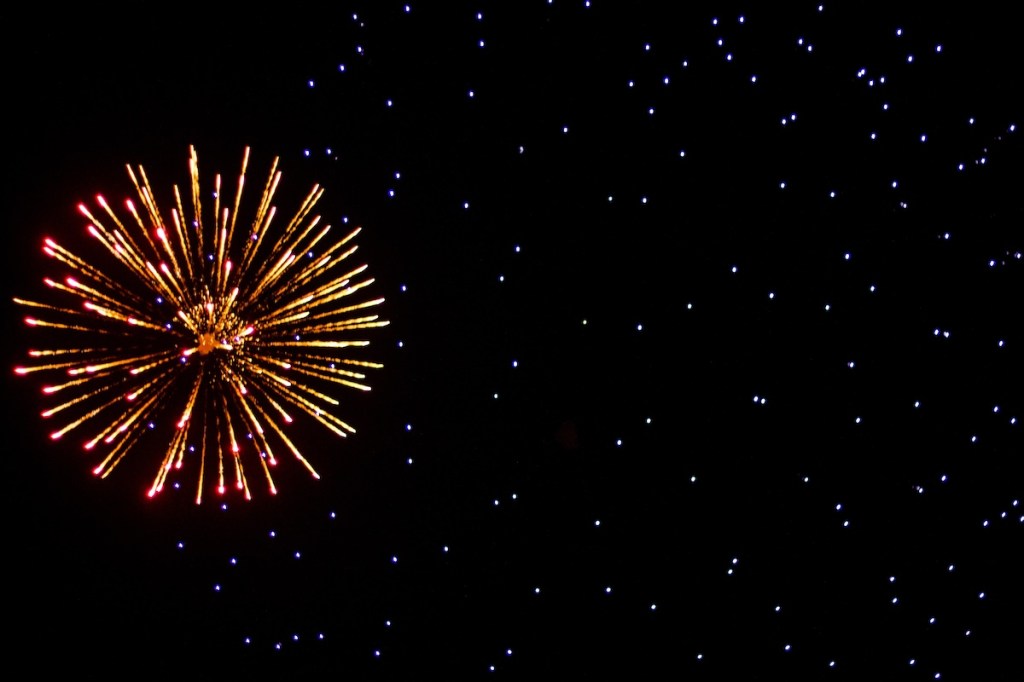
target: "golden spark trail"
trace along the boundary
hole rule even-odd
[[[273,447],[283,445],[314,478],[320,477],[288,431],[314,421],[340,437],[356,430],[331,411],[341,405],[339,391],[369,391],[365,371],[383,368],[380,363],[358,357],[371,342],[358,334],[389,325],[369,310],[385,303],[381,296],[350,302],[375,282],[371,278],[355,281],[368,267],[354,264],[335,277],[335,268],[353,258],[360,227],[333,241],[330,224],[314,212],[325,190],[315,184],[280,230],[273,229],[278,210],[273,201],[283,181],[278,158],[273,159],[262,191],[253,203],[244,195],[251,150],[246,147],[233,193],[216,174],[209,216],[204,213],[198,156],[194,147],[189,147],[189,189],[172,188],[169,211],[163,211],[144,168],[125,166],[136,198],[123,201],[124,220],[100,194],[94,198],[99,210],[78,204],[95,255],[76,254],[47,237],[42,250],[64,273],[42,279],[49,297],[12,299],[46,318],[24,317],[25,325],[50,339],[45,348],[29,350],[26,364],[13,368],[18,376],[48,376],[42,395],[63,397],[41,414],[63,422],[50,432],[53,440],[84,431],[83,449],[99,456],[92,473],[106,479],[126,457],[154,457],[156,471],[146,491],[151,498],[191,472],[197,505],[209,487],[219,496],[233,489],[246,501],[252,497],[249,476],[262,476],[270,495],[278,491],[271,472],[278,464]],[[242,218],[251,209],[251,221]]]

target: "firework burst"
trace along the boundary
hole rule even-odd
[[[50,330],[53,346],[28,351],[32,363],[16,368],[16,373],[57,377],[41,391],[58,402],[41,414],[63,422],[50,436],[56,440],[72,432],[86,432],[85,450],[100,453],[93,473],[106,478],[128,454],[144,449],[163,455],[147,494],[160,493],[173,469],[195,467],[197,504],[210,484],[221,494],[232,486],[250,500],[250,469],[257,469],[272,494],[277,491],[271,471],[278,461],[274,449],[286,450],[317,479],[317,472],[285,432],[299,412],[342,437],[355,430],[335,414],[337,389],[368,391],[365,373],[382,365],[358,358],[359,349],[370,345],[359,333],[389,324],[371,311],[384,299],[362,297],[374,280],[365,276],[367,265],[351,265],[358,228],[338,240],[327,239],[331,228],[312,213],[324,190],[314,186],[291,219],[272,233],[276,209],[271,203],[282,176],[275,158],[250,224],[237,223],[250,153],[245,149],[236,191],[222,204],[220,175],[216,176],[211,211],[204,214],[196,151],[189,149],[191,221],[187,219],[182,195],[176,185],[167,221],[142,167],[127,169],[140,204],[126,199],[123,221],[100,195],[96,199],[97,211],[78,205],[105,262],[92,262],[45,238],[43,252],[66,269],[63,279],[43,278],[56,303],[16,298],[15,303],[33,309],[25,321],[32,328]],[[174,420],[165,442],[150,446],[160,420]]]

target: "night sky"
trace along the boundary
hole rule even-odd
[[[524,2],[342,2],[330,10],[293,3],[234,11],[178,5],[127,13],[35,6],[2,11],[6,137],[2,209],[4,301],[5,665],[38,672],[71,666],[79,677],[418,679],[601,679],[606,675],[689,680],[1021,680],[1024,543],[1022,134],[1020,33],[997,3],[977,2],[924,15],[902,3],[691,3],[531,0]],[[340,389],[338,414],[357,429],[344,440],[315,424],[288,431],[322,477],[281,455],[274,496],[257,479],[249,502],[233,490],[194,502],[194,473],[187,466],[158,497],[146,497],[165,445],[146,440],[105,480],[91,475],[97,457],[81,449],[93,426],[51,442],[41,379],[13,373],[36,345],[75,347],[75,334],[28,328],[13,297],[45,296],[41,278],[67,274],[40,250],[44,236],[89,251],[80,202],[135,197],[125,164],[144,167],[162,205],[188,183],[189,145],[196,147],[205,192],[218,172],[233,183],[247,146],[254,187],[280,157],[280,210],[291,211],[316,182],[327,190],[318,208],[330,222],[363,227],[357,242],[389,326],[368,331],[371,393]]]

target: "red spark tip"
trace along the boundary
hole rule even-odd
[[[18,366],[14,368],[15,373],[21,375],[27,374],[29,370],[27,368]]]
[[[54,432],[50,434],[51,441],[52,440],[58,440],[60,439],[62,434],[59,432]]]

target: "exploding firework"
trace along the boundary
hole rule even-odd
[[[128,198],[124,222],[99,195],[95,215],[84,203],[78,206],[105,262],[93,262],[45,238],[43,252],[66,268],[63,279],[43,278],[56,303],[16,298],[14,302],[35,310],[25,321],[32,328],[50,330],[52,347],[30,350],[31,363],[15,369],[16,373],[61,377],[41,390],[59,402],[41,414],[63,422],[50,436],[56,440],[72,432],[87,432],[84,449],[100,452],[94,474],[106,478],[130,452],[158,452],[162,457],[148,494],[161,492],[172,470],[195,467],[198,504],[209,479],[220,494],[232,485],[250,500],[249,469],[258,467],[272,494],[277,491],[271,471],[277,462],[274,448],[286,450],[316,478],[320,477],[285,431],[300,412],[342,437],[355,430],[335,414],[337,389],[369,390],[365,371],[382,367],[357,356],[370,343],[357,335],[389,324],[371,312],[384,299],[362,297],[374,280],[365,276],[367,265],[351,265],[358,228],[336,241],[327,239],[331,228],[312,213],[324,190],[315,185],[285,226],[272,230],[276,209],[271,203],[282,176],[275,158],[250,225],[237,223],[250,152],[246,147],[234,199],[221,203],[221,177],[216,175],[211,212],[204,215],[196,150],[190,147],[191,220],[187,220],[182,196],[176,185],[167,222],[142,167],[127,169],[142,209]],[[161,419],[171,424],[165,441],[159,441]]]

